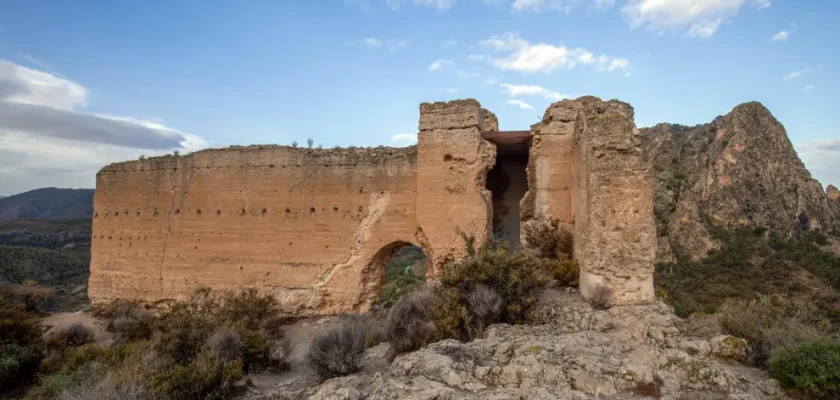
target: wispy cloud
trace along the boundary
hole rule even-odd
[[[393,52],[405,49],[409,43],[405,40],[383,40],[378,38],[372,37],[367,37],[360,40],[360,43],[365,46],[372,49],[384,49]]]
[[[506,83],[501,84],[502,92],[511,97],[532,96],[541,96],[550,100],[560,100],[568,98],[571,98],[571,96],[552,91],[537,85],[514,85]]]
[[[515,99],[513,100],[509,100],[504,103],[507,105],[512,105],[520,107],[522,109],[532,109],[533,107],[529,104],[521,100]]]
[[[541,72],[548,73],[557,69],[572,68],[579,66],[591,67],[601,71],[625,70],[629,65],[629,60],[623,58],[610,56],[603,54],[597,55],[584,48],[572,48],[560,45],[555,45],[543,43],[533,44],[522,38],[516,33],[510,32],[495,36],[480,42],[481,45],[498,53],[508,53],[502,57],[490,57],[489,60],[492,65],[502,70],[512,70],[527,73]]]
[[[771,6],[770,0],[630,0],[621,9],[622,13],[630,20],[631,27],[644,27],[660,35],[667,31],[683,32],[683,35],[691,38],[702,39],[709,38],[715,34],[723,21],[736,15],[740,9],[747,5],[751,5],[756,9],[762,9]]]
[[[821,140],[811,141],[795,145],[798,154],[814,177],[819,180],[822,184],[833,184],[836,186],[840,185],[840,139],[830,139],[826,140]]]
[[[443,92],[448,93],[455,93],[459,92],[459,89],[457,88],[447,88],[443,90],[445,91]]]
[[[412,2],[416,5],[427,7],[431,7],[441,11],[447,10],[453,7],[457,2],[457,0],[415,0]]]
[[[453,62],[449,60],[445,59],[440,59],[431,63],[428,67],[429,71],[435,71],[439,70],[444,67],[453,65]]]
[[[616,0],[514,0],[510,8],[515,11],[529,11],[533,12],[548,11],[557,11],[569,13],[574,9],[579,7],[584,6],[591,10],[602,11],[611,8],[614,4]]]
[[[468,59],[472,61],[482,61],[485,59],[484,55],[480,54],[470,54],[469,56],[468,54]]]
[[[790,73],[782,77],[781,81],[788,81],[800,78],[806,74],[815,71],[811,68],[807,68],[807,69],[798,70]]]
[[[806,84],[803,88],[804,91],[813,91],[816,87],[815,85],[809,84],[807,86]]]
[[[790,32],[786,30],[782,30],[776,34],[771,38],[771,40],[776,41],[784,41],[788,39],[790,35]]]
[[[159,122],[124,116],[103,115],[87,112],[89,90],[80,84],[58,75],[0,60],[0,154],[0,178],[6,190],[17,191],[42,186],[93,186],[96,171],[108,163],[137,157],[141,152],[148,155],[163,154],[173,149],[194,150],[208,145],[201,137],[168,127]]]
[[[410,142],[416,142],[417,140],[417,134],[415,133],[400,133],[392,136],[391,137],[391,141],[394,142],[399,142],[403,143]]]
[[[448,47],[455,46],[457,43],[457,41],[453,39],[446,39],[448,40],[444,40],[442,44],[444,47]]]

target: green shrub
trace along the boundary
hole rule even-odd
[[[773,377],[779,380],[785,387],[798,389],[818,398],[835,399],[840,397],[840,344],[836,341],[818,340],[800,342],[789,347],[782,347],[774,352],[770,362],[770,369]]]
[[[206,399],[223,399],[232,391],[234,383],[242,377],[242,360],[237,360],[227,363],[220,359],[215,353],[208,351],[203,351],[184,364],[171,363],[169,367],[151,376],[151,389],[159,398],[176,400],[185,399],[201,400]]]
[[[17,381],[29,380],[33,377],[40,363],[42,355],[32,348],[14,343],[0,345],[0,387],[12,382]]]
[[[36,314],[26,311],[19,307],[7,302],[4,297],[0,297],[0,387],[8,387],[25,384],[33,379],[43,357],[44,345],[42,338],[43,329]]]
[[[829,337],[831,327],[829,321],[823,317],[815,305],[807,300],[790,298],[780,295],[762,296],[752,300],[727,299],[720,310],[720,322],[725,331],[734,336],[746,339],[750,345],[750,356],[752,363],[766,367],[770,356],[777,348],[791,346],[798,342],[808,340],[818,340]]]
[[[572,231],[557,219],[540,219],[530,221],[522,226],[524,242],[525,247],[535,253],[534,255],[541,258],[554,258],[565,257],[571,259],[573,256],[573,246],[574,244]]]
[[[353,317],[344,317],[341,322],[324,333],[314,338],[309,351],[309,358],[310,364],[319,376],[323,379],[346,375],[356,372],[361,368],[362,358],[365,348],[365,335],[360,319]]]
[[[527,312],[536,302],[537,290],[547,284],[546,264],[541,260],[521,252],[510,251],[506,247],[487,244],[476,250],[469,250],[473,255],[451,264],[446,267],[441,275],[441,285],[445,288],[456,289],[461,295],[459,303],[467,305],[466,295],[479,286],[485,286],[497,292],[503,300],[504,306],[499,315],[498,322],[516,324],[525,322]]]

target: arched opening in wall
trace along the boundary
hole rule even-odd
[[[389,308],[402,298],[425,284],[429,262],[427,257],[421,248],[405,242],[400,242],[387,247],[380,251],[379,264],[383,267],[380,295],[374,306],[374,310],[381,310]]]
[[[497,147],[497,153],[495,165],[488,173],[486,181],[486,187],[492,194],[493,217],[492,222],[493,238],[498,241],[508,243],[512,249],[518,249],[520,245],[520,202],[528,190],[527,169],[530,144],[530,131],[502,131],[500,132],[484,132],[482,137],[495,143]]]

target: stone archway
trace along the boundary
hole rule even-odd
[[[368,270],[371,277],[377,283],[375,292],[376,298],[373,304],[373,309],[388,308],[415,287],[424,284],[426,280],[426,273],[429,267],[429,259],[427,253],[420,247],[410,242],[396,241],[385,246],[377,252],[370,264]]]

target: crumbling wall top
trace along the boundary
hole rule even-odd
[[[278,165],[293,160],[304,165],[318,164],[325,165],[347,164],[358,165],[380,165],[395,159],[406,158],[414,162],[417,151],[416,146],[401,147],[397,148],[384,146],[323,149],[306,148],[278,145],[251,145],[249,146],[232,146],[225,148],[216,148],[200,150],[189,154],[176,156],[170,155],[113,163],[102,168],[99,173],[108,172],[144,169],[156,169],[175,168],[179,166],[206,167],[218,166],[229,162],[232,157],[244,166],[267,166]]]
[[[481,107],[479,102],[474,99],[468,99],[464,100],[456,100],[448,102],[424,103],[420,105],[419,131],[428,131],[440,129],[455,129],[475,127],[481,126]]]

